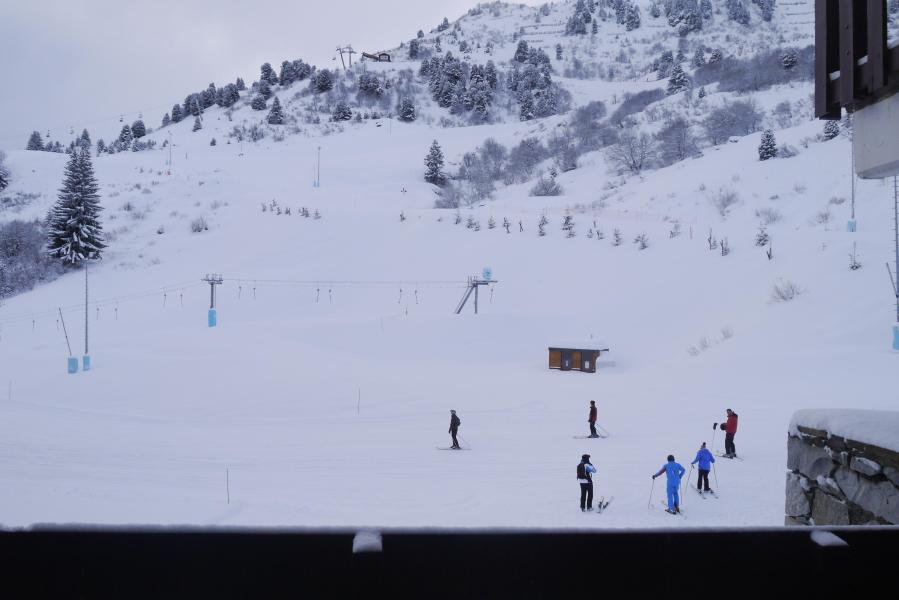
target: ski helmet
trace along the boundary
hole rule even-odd
[[[590,455],[588,454],[583,454],[582,457],[582,461],[586,461],[590,459]]]
[[[674,455],[668,455],[667,459],[668,460],[666,461],[673,462],[675,459]]]

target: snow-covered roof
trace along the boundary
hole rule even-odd
[[[899,453],[899,411],[892,411],[849,409],[828,410],[804,409],[795,412],[790,422],[790,432],[798,435],[798,425],[826,431],[833,435],[851,439],[894,451]]]

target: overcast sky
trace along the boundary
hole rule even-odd
[[[23,148],[32,129],[67,143],[70,127],[79,132],[86,126],[94,139],[114,137],[118,133],[120,112],[129,123],[142,110],[148,125],[156,128],[162,115],[190,92],[200,91],[211,82],[222,85],[242,76],[249,83],[258,77],[260,64],[270,61],[277,71],[282,60],[301,58],[318,66],[333,67],[336,46],[350,43],[358,51],[393,47],[415,35],[419,28],[429,31],[446,16],[452,21],[476,4],[478,0],[176,0],[0,0],[0,148]]]

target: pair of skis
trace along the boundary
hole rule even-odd
[[[670,510],[668,506],[667,501],[661,499],[660,504],[662,508],[666,513],[674,516],[678,516],[685,519],[686,518],[683,512],[683,508],[678,508],[678,512],[674,512]]]
[[[710,496],[718,499],[719,497],[716,492],[712,491],[706,492],[701,491],[697,488],[691,485],[687,487],[689,487],[695,491],[699,496],[705,500]]]
[[[604,497],[600,497],[597,503],[596,509],[595,513],[600,514],[607,508],[614,498],[612,495],[607,501]]]
[[[607,435],[598,434],[595,436],[591,435],[579,436],[573,436],[573,439],[604,439],[610,437]]]
[[[737,455],[729,456],[726,455],[722,453],[715,453],[715,456],[720,458],[735,459],[742,461],[745,459]]]

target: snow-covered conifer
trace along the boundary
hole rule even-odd
[[[513,59],[515,62],[523,63],[527,62],[529,48],[527,42],[524,40],[519,40]]]
[[[259,111],[267,109],[266,99],[260,94],[256,94],[253,98],[251,102],[251,109]]]
[[[352,117],[352,111],[348,105],[344,102],[338,102],[335,106],[332,113],[332,121],[349,121]]]
[[[171,114],[171,118],[172,122],[176,123],[180,122],[183,118],[182,108],[180,104],[175,104],[172,109]]]
[[[411,99],[404,97],[398,111],[398,119],[405,122],[411,122],[415,120],[417,115],[416,114],[415,107]]]
[[[798,63],[799,58],[797,53],[795,49],[789,49],[784,52],[781,58],[783,68],[788,71],[793,69]]]
[[[281,105],[277,96],[274,99],[272,106],[267,118],[267,122],[272,125],[280,125],[284,123],[284,116]]]
[[[626,29],[628,32],[639,28],[641,24],[641,17],[639,8],[633,2],[627,2],[624,16]]]
[[[244,91],[247,89],[244,81],[242,78],[238,77],[235,83],[236,87],[237,87],[238,91]]]
[[[825,121],[824,128],[824,136],[825,140],[831,140],[838,136],[840,132],[839,121],[833,120]]]
[[[26,150],[35,151],[41,151],[45,150],[45,149],[41,135],[38,131],[34,131],[29,138],[28,142],[26,146]]]
[[[425,159],[426,170],[424,178],[428,183],[440,186],[444,185],[446,181],[446,177],[443,172],[444,160],[442,151],[438,142],[434,140]]]
[[[744,0],[727,0],[725,2],[728,18],[742,25],[748,25],[750,21],[750,14],[747,6]]]
[[[260,71],[261,71],[260,82],[265,82],[271,85],[275,85],[278,83],[278,79],[270,63],[266,62],[261,66]]]
[[[199,116],[198,115],[195,119],[192,129],[193,132],[195,132],[202,129],[202,124],[201,120]]]
[[[171,124],[171,118],[169,114],[170,113],[165,113],[165,114],[162,120],[162,127],[165,127]]]
[[[134,139],[138,139],[144,137],[146,134],[146,126],[142,120],[138,119],[133,123],[131,127],[132,133]]]
[[[130,149],[133,138],[133,134],[130,127],[127,124],[123,126],[117,141],[122,149],[125,150]]]
[[[4,163],[5,158],[5,154],[0,150],[0,192],[7,188],[10,182],[10,173]]]
[[[284,60],[282,63],[279,78],[280,84],[283,86],[287,86],[297,80],[298,76],[293,62]]]
[[[72,154],[65,169],[63,184],[57,201],[50,212],[48,222],[48,253],[68,264],[73,265],[87,259],[99,259],[106,245],[103,240],[102,226],[99,219],[99,214],[102,209],[99,203],[99,188],[94,175],[89,152],[85,150],[78,150]]]
[[[703,47],[701,45],[697,47],[692,60],[692,66],[697,68],[705,65],[705,59]]]
[[[777,148],[775,136],[773,131],[769,129],[763,132],[758,150],[759,160],[763,161],[777,156]]]
[[[563,51],[562,47],[560,43],[557,43],[555,49],[556,59],[558,60],[562,60],[563,56]]]
[[[671,76],[669,79],[667,91],[668,95],[675,94],[688,88],[690,84],[689,79],[680,64],[677,64],[672,71]]]
[[[260,81],[257,88],[258,94],[262,96],[266,101],[272,97],[273,93],[270,84],[266,81]]]

